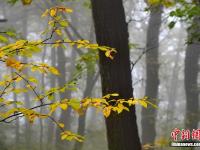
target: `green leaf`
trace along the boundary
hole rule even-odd
[[[63,27],[67,27],[68,26],[68,22],[64,20],[60,21],[59,24]]]
[[[8,39],[4,36],[0,35],[0,42],[7,43],[8,41]]]
[[[174,28],[174,27],[176,23],[175,21],[171,21],[168,26],[170,29]]]

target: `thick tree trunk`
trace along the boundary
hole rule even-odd
[[[92,4],[93,16],[95,27],[96,37],[98,44],[112,47],[117,49],[117,53],[113,61],[106,58],[103,52],[99,52],[100,60],[100,71],[102,83],[102,91],[103,95],[110,93],[119,93],[120,97],[118,98],[123,98],[127,99],[133,97],[132,81],[131,77],[130,62],[129,56],[128,37],[128,31],[127,24],[125,21],[125,15],[122,0],[91,0]],[[136,120],[135,109],[133,106],[128,113],[124,111],[121,115],[113,114],[106,119],[107,132],[108,144],[109,150],[140,150],[141,148],[140,141],[138,136],[138,132]]]
[[[200,42],[196,40],[198,39],[193,39],[192,43],[189,43],[186,50],[185,63],[185,71],[184,69],[185,77],[185,82],[186,102],[186,112],[185,123],[185,127],[192,130],[192,129],[196,129],[198,128],[199,116],[199,96],[198,83],[197,81],[198,79],[199,65],[198,65],[200,53]],[[196,25],[188,31],[188,35],[189,39],[193,36],[198,34],[199,37],[200,33],[200,21],[199,17],[196,17],[192,23]]]
[[[161,22],[162,10],[162,6],[158,6],[151,9],[151,13],[150,16],[148,29],[147,34],[147,41],[146,48],[148,51],[146,54],[146,83],[145,96],[148,96],[150,101],[151,100],[153,103],[157,103],[158,88],[159,82],[159,64],[158,57],[159,41],[159,37]],[[142,109],[142,143],[144,144],[149,143],[153,144],[156,136],[156,109],[151,107],[147,108],[149,109],[143,108]]]

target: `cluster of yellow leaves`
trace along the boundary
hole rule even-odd
[[[170,7],[174,6],[175,2],[174,0],[149,0],[147,1],[150,6],[153,6],[162,5],[166,7]]]
[[[7,56],[17,56],[15,55],[21,56],[30,57],[34,54],[40,52],[41,52],[41,50],[40,46],[42,46],[42,42],[41,40],[35,41],[19,40],[14,43],[9,44],[2,47],[0,47],[0,52]]]
[[[108,94],[101,98],[85,98],[81,100],[75,99],[65,99],[59,102],[58,102],[51,104],[50,109],[50,111],[49,115],[50,115],[58,108],[62,108],[60,109],[65,110],[69,107],[73,107],[71,108],[80,114],[81,114],[89,107],[94,107],[98,110],[102,111],[104,116],[107,117],[109,117],[112,111],[117,113],[119,114],[123,112],[124,111],[129,111],[129,108],[134,105],[138,104],[146,108],[147,108],[148,105],[150,105],[156,108],[158,107],[147,100],[147,96],[142,99],[137,99],[131,98],[127,100],[123,99],[118,99],[117,96],[118,98],[119,95],[116,93],[112,94]],[[116,97],[116,98],[116,99],[114,99],[107,101],[110,97]],[[115,103],[114,105],[110,103]]]
[[[19,101],[9,100],[3,99],[5,98],[0,98],[0,105],[3,106],[9,106],[14,104],[19,105],[23,105],[23,102]]]
[[[38,72],[46,74],[47,73],[51,73],[55,75],[60,75],[60,72],[54,67],[47,65],[49,64],[44,63],[41,63],[37,64],[28,64],[31,65],[31,71],[34,72],[38,71]]]
[[[138,104],[145,108],[149,107],[147,106],[150,105],[155,108],[157,108],[157,106],[150,102],[147,97],[145,97],[141,99],[131,98],[127,100],[123,99],[110,100],[109,102],[115,102],[115,105],[108,105],[103,108],[103,113],[105,117],[109,117],[112,111],[117,113],[119,114],[123,112],[124,111],[129,111],[129,109],[130,107],[135,105]]]
[[[58,7],[54,7],[46,10],[42,15],[42,17],[51,16],[52,17],[56,17],[57,16],[59,12],[64,13],[71,13],[74,11],[72,9],[61,6],[56,6]]]
[[[21,70],[23,66],[23,64],[21,62],[16,60],[15,58],[10,57],[6,59],[6,63],[7,67],[11,67],[17,70]]]
[[[105,46],[101,46],[97,44],[92,44],[87,40],[80,40],[72,41],[67,39],[67,40],[64,41],[68,43],[72,46],[76,45],[78,49],[79,48],[84,48],[94,50],[99,50],[105,52],[105,56],[111,59],[114,59],[113,55],[118,52],[113,48]]]
[[[84,138],[84,137],[77,134],[75,134],[69,131],[65,131],[61,133],[61,138],[62,140],[66,140],[70,141],[75,140],[79,142],[83,142]]]

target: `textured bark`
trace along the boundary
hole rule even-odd
[[[113,61],[105,57],[105,55],[103,52],[99,52],[100,60],[100,70],[102,86],[102,91],[103,95],[110,93],[119,93],[121,99],[122,98],[127,99],[133,96],[132,82],[131,75],[129,54],[128,39],[128,31],[127,24],[125,21],[125,15],[122,0],[92,0],[92,7],[93,15],[96,37],[98,44],[112,47],[117,49],[117,53]],[[112,113],[106,120],[107,134],[108,144],[109,150],[140,150],[141,147],[138,135],[138,131],[136,122],[135,109],[136,108],[132,107],[129,112],[124,112],[119,115]]]
[[[186,102],[186,112],[185,123],[185,127],[192,130],[192,129],[196,129],[198,128],[199,114],[199,98],[198,83],[197,81],[198,77],[199,67],[198,63],[200,54],[200,42],[196,40],[198,39],[193,39],[192,43],[188,44],[186,51],[185,62],[185,71],[184,69],[185,77],[185,82]],[[200,35],[200,18],[198,17],[196,17],[193,22],[193,24],[195,24],[194,28],[191,28],[188,32],[188,36],[190,40],[192,37],[197,34]]]
[[[158,6],[151,9],[151,10],[148,29],[147,34],[147,38],[146,49],[149,50],[146,54],[146,83],[145,96],[148,96],[153,103],[157,103],[156,98],[157,100],[159,81],[159,75],[158,77],[159,71],[158,51],[159,47],[159,35],[161,23],[162,10],[162,6]],[[142,143],[144,144],[149,143],[153,144],[156,136],[156,109],[151,107],[147,108],[149,109],[143,108],[142,109],[142,121],[141,119],[142,125]]]

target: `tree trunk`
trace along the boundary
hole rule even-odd
[[[61,73],[61,75],[58,79],[58,83],[59,87],[61,87],[67,82],[66,67],[66,59],[64,51],[64,49],[60,48],[59,48],[57,52],[58,56],[58,69]],[[65,124],[65,130],[70,130],[71,118],[71,108],[69,107],[66,111],[62,111],[60,117],[59,122]],[[58,150],[69,149],[69,143],[65,141],[61,141],[60,136],[60,129],[57,128],[56,133],[56,149]],[[74,71],[75,65],[74,65],[75,63],[76,53],[73,49],[72,52],[71,60],[70,65],[71,63],[69,70],[69,74],[70,74],[68,79],[71,80]],[[70,99],[71,97],[71,91],[67,91],[63,93],[60,93],[60,98],[62,99],[66,98]]]
[[[16,150],[19,149],[20,141],[20,124],[19,119],[17,119],[15,125],[15,148]],[[15,93],[13,93],[13,100],[16,102],[17,102],[18,98],[17,94]],[[14,83],[13,85],[13,89],[16,89],[16,85]],[[17,108],[17,105],[15,102],[14,107],[15,108]],[[11,74],[14,74],[14,72],[15,71],[11,70]]]
[[[133,97],[133,92],[131,75],[130,64],[128,40],[128,31],[127,24],[125,21],[125,15],[122,0],[92,0],[92,6],[93,16],[95,27],[96,37],[98,44],[112,47],[117,49],[117,53],[113,61],[106,58],[104,52],[99,52],[100,60],[100,70],[102,86],[102,91],[103,95],[110,93],[119,93],[120,97],[126,99]],[[119,115],[112,113],[106,120],[107,132],[108,144],[109,150],[140,150],[141,148],[140,141],[138,135],[137,123],[136,122],[135,107],[131,107],[129,112],[125,111]]]
[[[169,87],[168,97],[167,114],[167,118],[166,123],[169,127],[170,129],[171,127],[172,124],[173,126],[173,121],[169,121],[172,120],[176,119],[174,115],[175,111],[175,104],[178,94],[177,96],[178,91],[179,79],[178,77],[180,69],[179,65],[180,57],[180,50],[179,46],[176,52],[175,59],[174,57],[175,64],[173,68],[173,71],[172,71],[170,83],[168,89]],[[178,45],[182,44],[179,41]]]
[[[198,128],[199,114],[199,98],[198,83],[197,81],[198,77],[199,67],[198,63],[200,54],[200,43],[197,39],[193,39],[192,43],[189,43],[186,50],[185,63],[185,71],[184,69],[185,76],[185,80],[184,78],[185,83],[186,101],[186,112],[185,123],[185,127],[192,130],[192,129],[196,129]],[[196,35],[198,34],[199,37],[200,33],[200,21],[199,17],[196,17],[192,23],[196,25],[188,31],[188,39],[190,39]]]
[[[148,96],[150,101],[151,100],[153,103],[157,103],[158,90],[159,82],[159,63],[158,59],[159,39],[159,35],[161,23],[162,11],[162,6],[157,6],[159,7],[153,7],[151,10],[150,16],[148,29],[147,33],[147,37],[146,50],[149,50],[146,54],[146,83],[145,96]],[[142,121],[141,119],[142,125],[142,143],[145,144],[149,143],[154,144],[155,136],[156,138],[156,109],[151,107],[147,108],[149,109],[143,108],[142,109]]]
[[[32,131],[30,122],[26,119],[25,124],[25,141],[26,149],[30,149],[31,147],[31,143]],[[26,8],[24,8],[24,19],[22,23],[23,23],[23,38],[26,40],[28,33],[28,9]],[[24,93],[24,100],[25,106],[26,108],[30,108],[31,107],[30,98],[30,93]],[[28,76],[28,71],[26,70],[24,70],[24,74]],[[26,62],[28,61],[27,58],[24,58],[23,61]],[[23,83],[25,84],[27,83]],[[22,85],[24,86],[26,85]]]
[[[48,133],[47,142],[48,144],[47,143],[47,148],[48,150],[52,150],[53,148],[55,133],[55,124],[53,124],[51,120],[49,120],[47,121],[48,125],[48,130],[47,134]],[[53,48],[51,50],[51,66],[56,66],[56,50],[57,49]],[[50,78],[50,87],[52,88],[56,87],[56,79],[55,75],[51,75]],[[51,101],[55,102],[55,98]],[[57,39],[56,37],[55,40]],[[54,114],[53,117],[55,116]]]
[[[99,75],[99,73],[96,74],[96,76],[92,75],[90,70],[87,70],[87,81],[85,90],[83,96],[83,98],[88,97],[90,97],[92,93],[92,91],[94,87],[96,82],[97,82]],[[80,116],[79,115],[78,124],[78,134],[84,136],[85,136],[85,125],[86,115],[86,111],[85,114]],[[84,143],[82,142],[76,142],[74,147],[73,150],[82,150],[83,146]]]

